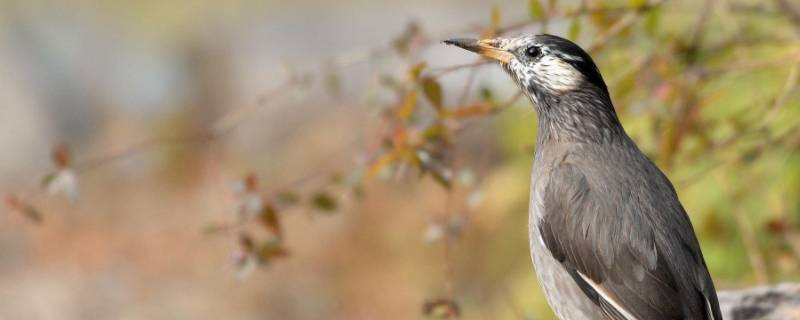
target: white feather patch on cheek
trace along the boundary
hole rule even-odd
[[[557,93],[573,90],[577,88],[583,79],[583,75],[570,64],[558,58],[551,56],[544,56],[532,67],[535,74],[534,80],[542,87]]]

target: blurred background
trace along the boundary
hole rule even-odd
[[[0,219],[0,319],[552,319],[530,264],[527,235],[527,200],[536,127],[536,113],[504,73],[464,51],[440,44],[441,39],[548,32],[571,38],[592,52],[611,90],[616,107],[630,135],[673,181],[694,225],[718,290],[800,280],[800,3],[792,0],[648,0],[290,1],[0,1],[0,188],[6,201]]]

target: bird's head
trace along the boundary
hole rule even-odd
[[[619,125],[606,85],[596,65],[588,54],[576,44],[564,38],[546,34],[539,35],[523,35],[512,38],[499,38],[479,40],[473,39],[451,39],[443,42],[480,54],[485,57],[498,61],[536,106],[541,119],[554,123],[552,127],[570,131],[582,136],[603,135],[604,128],[618,129]],[[567,133],[557,132],[563,136]]]
[[[479,40],[471,39],[451,39],[444,42],[482,55],[500,62],[503,67],[512,77],[518,85],[532,95],[558,97],[577,90],[594,89],[607,95],[607,88],[597,67],[589,55],[575,43],[563,38],[546,34],[539,35],[523,35],[512,38],[499,38]]]

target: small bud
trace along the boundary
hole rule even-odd
[[[53,149],[52,155],[52,159],[57,168],[62,169],[69,167],[71,164],[71,153],[68,146],[65,144],[60,144]]]

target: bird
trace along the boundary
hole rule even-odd
[[[670,180],[638,147],[622,126],[600,71],[588,53],[572,41],[550,34],[523,34],[515,37],[482,39],[454,38],[443,42],[497,61],[534,105],[538,121],[530,191],[528,228],[531,256],[538,279],[549,304],[558,318],[564,320],[606,319],[611,320],[642,320],[683,319],[722,320],[716,291],[690,220]]]

